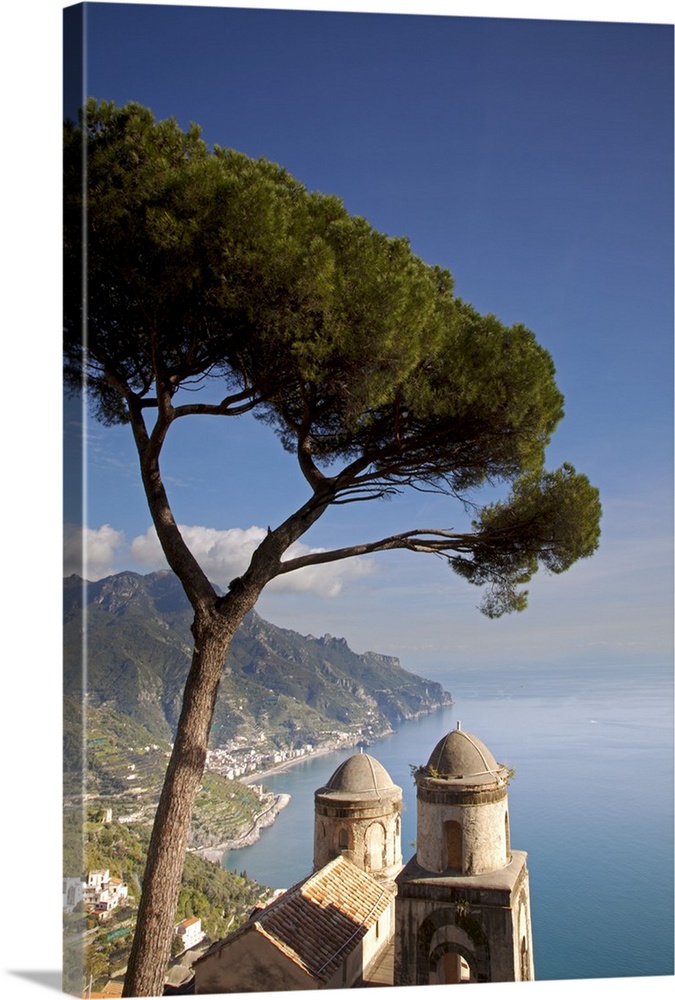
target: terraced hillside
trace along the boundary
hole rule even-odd
[[[79,769],[82,757],[75,737],[65,742],[65,769],[66,807],[78,808],[84,794],[88,810],[111,810],[115,821],[130,824],[149,824],[154,816],[170,751],[170,743],[160,738],[157,743],[150,742],[148,730],[107,706],[87,709],[87,730],[84,748],[86,766],[83,783]],[[206,772],[195,807],[190,843],[193,848],[212,847],[241,838],[264,812],[274,806],[275,796],[218,774]],[[71,717],[78,707],[74,703],[66,713],[70,718],[70,729],[78,729]]]

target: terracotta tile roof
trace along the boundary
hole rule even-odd
[[[198,962],[237,939],[244,933],[254,931],[271,941],[279,950],[313,977],[326,983],[358,941],[362,939],[391,902],[395,891],[392,886],[378,881],[340,855],[321,869],[295,885],[250,919],[228,938],[212,946]]]
[[[189,927],[199,922],[202,918],[193,916],[180,921],[177,926]]]
[[[109,981],[104,987],[102,991],[96,992],[85,992],[82,997],[86,1000],[112,1000],[112,998],[121,998],[122,994],[123,984],[113,981]]]

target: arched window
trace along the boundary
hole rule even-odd
[[[366,834],[366,855],[365,860],[367,869],[374,870],[379,870],[386,867],[386,840],[384,828],[381,823],[375,822],[369,827]]]
[[[444,827],[446,850],[446,868],[462,871],[463,863],[463,855],[462,828],[460,823],[453,820],[445,821]]]
[[[530,968],[529,951],[526,938],[522,937],[520,945],[520,977],[521,981],[528,981],[531,979]]]
[[[343,851],[348,850],[349,846],[349,834],[347,829],[341,828],[338,835],[338,850]]]
[[[527,894],[524,888],[520,895],[518,914],[518,934],[520,941],[520,980],[527,981],[532,979],[532,970],[529,943],[529,931],[528,908]]]
[[[429,985],[469,983],[476,981],[475,956],[471,955],[466,948],[460,945],[447,942],[438,946],[430,956],[429,973]]]

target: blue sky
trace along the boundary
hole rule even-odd
[[[457,579],[434,557],[394,554],[287,577],[264,595],[257,609],[272,622],[304,632],[344,635],[353,647],[400,655],[405,667],[451,683],[453,669],[497,665],[615,664],[630,668],[670,661],[672,642],[673,29],[671,25],[362,13],[100,4],[87,4],[86,93],[103,100],[141,102],[160,117],[201,124],[205,140],[279,162],[310,189],[340,195],[348,209],[390,235],[406,235],[419,256],[454,273],[457,295],[506,322],[524,322],[553,354],[567,410],[546,457],[550,468],[569,460],[600,489],[604,508],[602,545],[595,557],[560,577],[535,576],[526,613],[488,622],[476,609],[481,592]],[[237,574],[256,534],[279,521],[304,498],[304,482],[269,430],[249,420],[177,427],[163,464],[177,518],[218,584]],[[145,573],[163,564],[151,536],[129,432],[87,424],[87,519],[91,578],[128,567]],[[414,527],[459,527],[464,514],[447,500],[414,495],[383,504],[341,508],[328,514],[302,542],[326,548]],[[66,490],[65,521],[79,527],[78,502]]]

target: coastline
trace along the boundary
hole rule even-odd
[[[275,794],[272,803],[261,813],[255,819],[248,829],[239,836],[215,846],[192,848],[192,852],[198,854],[204,859],[220,865],[224,855],[227,851],[250,846],[259,839],[261,830],[272,825],[280,811],[289,804],[291,796],[285,793]]]
[[[261,771],[256,771],[238,778],[242,784],[251,785],[259,784],[264,778],[284,772],[302,762],[355,746],[360,742],[360,738],[353,741],[348,741],[337,746],[327,746],[319,748],[311,752],[298,757],[287,760]],[[388,734],[384,732],[383,736]]]
[[[205,859],[217,864],[222,864],[224,854],[229,851],[251,846],[260,838],[261,831],[274,823],[280,811],[289,804],[291,797],[288,793],[276,793],[272,804],[261,813],[244,833],[237,837],[214,846],[190,848],[192,852],[198,854]],[[355,746],[360,742],[361,737],[336,745],[324,746],[300,757],[292,758],[264,770],[253,772],[236,779],[243,784],[250,785],[261,784],[264,778],[284,772],[302,762]],[[380,735],[385,737],[394,730]]]
[[[291,796],[285,793],[276,793],[272,804],[265,809],[242,835],[215,846],[191,848],[193,852],[217,864],[222,864],[224,854],[228,851],[251,846],[260,838],[261,830],[272,825],[281,810],[289,804]],[[265,778],[283,773],[305,761],[357,746],[362,742],[363,736],[355,736],[340,743],[321,746],[309,753],[283,761],[273,766],[241,776],[237,780],[241,783],[249,786],[262,784]],[[447,706],[442,704],[428,711],[422,711],[410,716],[410,720],[431,714]],[[374,742],[395,733],[394,728],[390,728],[372,737]],[[453,704],[452,699],[446,704]]]
[[[282,773],[302,762],[331,753],[357,746],[362,742],[364,736],[355,736],[336,745],[332,744],[320,747],[302,756],[290,759],[273,766],[241,776],[237,780],[243,784],[250,785],[259,784],[263,778]],[[454,704],[451,696],[448,692],[449,700],[430,709],[411,714],[402,721],[406,722],[411,721],[429,715]],[[372,736],[370,741],[375,742],[393,734],[397,731],[390,726],[387,730]]]

